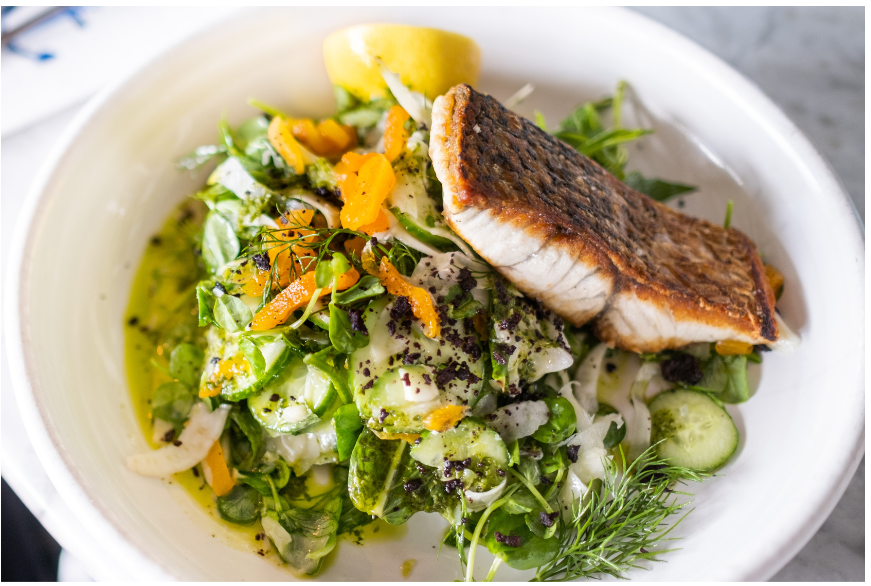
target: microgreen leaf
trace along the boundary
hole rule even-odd
[[[328,262],[321,260],[317,265],[315,271],[315,284],[318,289],[322,289],[328,287],[333,279],[334,273],[332,262]]]

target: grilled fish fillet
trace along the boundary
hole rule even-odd
[[[775,299],[753,241],[737,230],[720,227],[706,221],[685,216],[624,185],[592,160],[467,85],[457,85],[434,102],[430,155],[444,190],[444,212],[449,225],[485,259],[516,286],[577,326],[591,321],[597,336],[607,344],[636,352],[654,352],[691,343],[733,340],[754,344],[766,344],[779,338],[774,311]]]

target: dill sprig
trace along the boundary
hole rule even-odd
[[[571,523],[562,522],[557,536],[562,546],[552,560],[539,568],[534,579],[538,581],[570,580],[608,575],[619,578],[631,568],[643,568],[635,563],[640,560],[659,561],[658,557],[674,549],[654,549],[664,542],[674,540],[668,535],[690,511],[683,514],[673,524],[669,524],[669,519],[680,512],[689,502],[678,503],[677,496],[691,494],[672,489],[673,485],[687,481],[699,482],[706,476],[686,468],[670,465],[656,456],[655,446],[651,446],[628,467],[621,451],[622,467],[608,467],[601,491],[591,490],[578,506]]]

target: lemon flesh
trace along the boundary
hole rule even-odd
[[[333,33],[324,41],[324,56],[328,74],[333,84],[341,86],[359,98],[365,100],[386,96],[389,91],[378,68],[378,59],[389,69],[399,75],[403,83],[412,90],[423,94],[430,100],[445,93],[456,84],[467,83],[474,86],[477,82],[480,66],[480,50],[474,41],[462,35],[430,28],[393,24],[367,24],[353,26]]]

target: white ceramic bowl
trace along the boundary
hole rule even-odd
[[[734,224],[755,239],[767,260],[785,272],[786,292],[778,307],[804,341],[792,355],[766,355],[756,396],[734,412],[743,437],[737,456],[722,474],[698,487],[695,510],[679,528],[680,549],[640,578],[663,580],[759,580],[769,578],[808,540],[833,508],[860,460],[864,441],[863,239],[848,199],[830,170],[804,137],[756,87],[691,42],[640,16],[622,10],[342,9],[263,10],[236,18],[183,43],[94,99],[83,111],[39,177],[28,199],[12,256],[6,312],[10,364],[23,417],[42,462],[63,497],[105,549],[99,576],[133,579],[240,580],[290,579],[289,572],[240,547],[179,486],[133,475],[123,467],[127,455],[147,449],[128,395],[123,356],[124,315],[133,276],[147,241],[173,207],[200,182],[174,170],[173,160],[193,147],[215,140],[217,120],[225,111],[234,124],[256,113],[244,103],[250,95],[305,116],[331,113],[333,102],[321,55],[321,40],[331,31],[358,22],[393,21],[446,28],[474,37],[483,50],[482,89],[503,99],[529,81],[538,88],[523,108],[540,108],[553,124],[576,103],[611,92],[619,79],[629,80],[642,107],[639,116],[658,131],[629,157],[634,167],[702,187],[686,199],[688,212],[721,222],[727,199],[735,200]],[[441,521],[418,514],[400,541],[375,541],[363,548],[344,542],[323,579],[398,580],[401,561],[418,559],[412,579],[453,579],[460,569],[452,551],[435,561]],[[490,556],[480,555],[481,576]],[[515,577],[504,567],[498,577]]]

